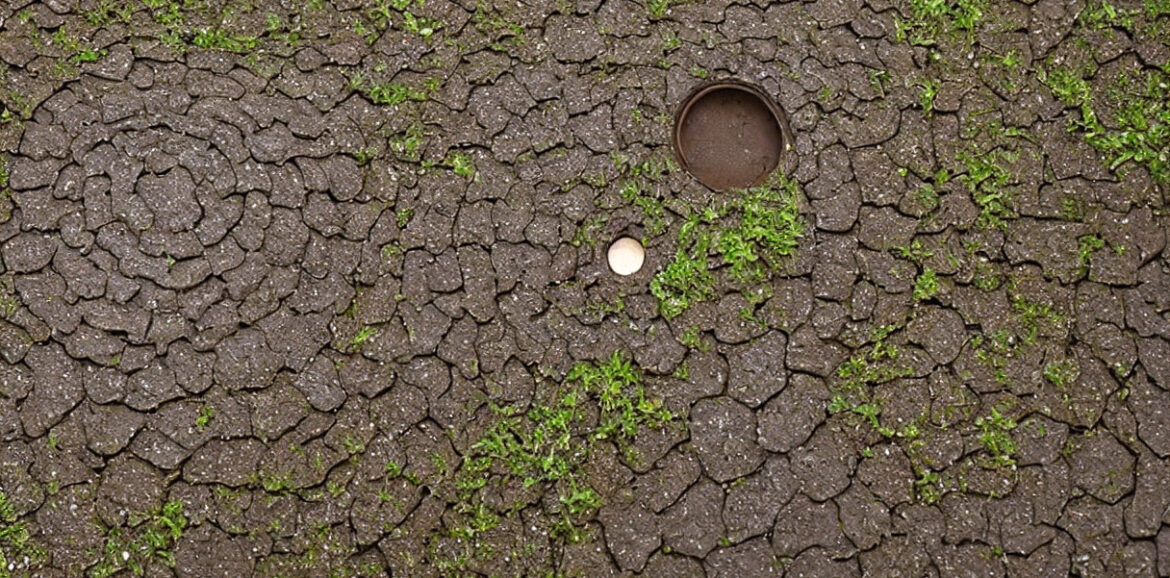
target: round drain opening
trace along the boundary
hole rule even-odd
[[[718,191],[754,186],[763,182],[778,166],[789,142],[786,118],[778,105],[765,93],[755,86],[735,81],[722,81],[700,87],[691,93],[680,108],[675,119],[673,146],[680,165],[704,185]]]
[[[630,237],[622,237],[615,241],[610,247],[607,255],[610,268],[616,274],[626,276],[634,274],[642,268],[645,258],[645,250],[640,242]]]

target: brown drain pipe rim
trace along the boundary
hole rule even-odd
[[[701,84],[690,91],[675,114],[672,135],[672,148],[677,161],[682,168],[695,179],[701,181],[692,170],[687,160],[686,151],[680,137],[683,125],[693,105],[709,94],[721,90],[738,90],[749,94],[762,103],[773,116],[781,133],[781,151],[776,167],[763,175],[749,186],[758,186],[777,170],[783,170],[786,175],[795,169],[795,159],[792,153],[794,146],[794,140],[787,116],[777,102],[759,87],[750,83],[734,79],[722,79]]]

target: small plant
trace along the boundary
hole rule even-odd
[[[1017,161],[1018,153],[998,148],[983,154],[960,152],[956,158],[965,165],[966,172],[958,178],[965,184],[980,212],[975,225],[982,229],[1006,229],[1006,220],[1017,217],[1011,207],[1013,192],[1007,188],[1013,176],[1004,164]]]
[[[940,202],[940,196],[937,189],[932,185],[928,183],[921,186],[916,193],[914,198],[923,211],[928,212],[932,211],[938,207]]]
[[[1072,385],[1080,375],[1080,370],[1079,365],[1075,359],[1068,359],[1052,361],[1045,364],[1043,375],[1048,382],[1060,388],[1065,388]]]
[[[389,2],[386,0],[376,0],[373,6],[367,10],[367,15],[373,22],[375,26],[384,29],[390,26],[394,17],[394,9],[401,10],[406,8],[406,4],[396,0]],[[401,4],[401,8],[397,7]]]
[[[1042,73],[1041,78],[1053,93],[1053,95],[1065,105],[1072,107],[1081,107],[1082,115],[1082,122],[1089,126],[1096,126],[1096,117],[1091,108],[1092,97],[1089,82],[1068,67],[1055,67]]]
[[[351,24],[351,29],[355,35],[364,39],[368,45],[371,45],[378,40],[379,34],[378,29],[374,27],[370,28],[367,28],[367,22],[359,17],[354,17]]]
[[[650,284],[651,293],[657,298],[661,313],[668,319],[678,316],[692,304],[714,297],[714,284],[715,278],[708,265],[708,255],[711,249],[711,236],[707,231],[700,229],[700,221],[693,219],[683,225],[679,235],[679,248],[674,258],[662,271],[655,275]]]
[[[428,97],[428,93],[424,90],[413,88],[403,84],[393,83],[375,83],[364,88],[365,95],[375,104],[393,106],[409,101],[425,101]]]
[[[1144,4],[1144,11],[1147,18],[1153,20],[1165,16],[1170,16],[1170,3],[1165,0],[1147,0]]]
[[[24,576],[24,572],[37,569],[47,560],[47,553],[44,548],[34,542],[24,522],[19,520],[6,495],[0,490],[0,578],[9,578],[13,576]]]
[[[365,450],[364,444],[351,436],[348,435],[343,438],[343,445],[347,453],[352,456],[363,453]]]
[[[471,20],[474,28],[490,41],[490,49],[497,52],[507,53],[512,48],[525,44],[526,40],[524,27],[506,19],[499,13],[497,8],[490,6],[483,2],[477,2],[476,8]]]
[[[909,245],[893,247],[893,251],[898,257],[920,264],[934,256],[934,251],[924,246],[920,240],[916,238]]]
[[[1017,427],[1017,423],[1012,418],[1002,415],[997,407],[992,407],[990,416],[980,417],[975,420],[975,425],[981,429],[979,440],[992,458],[991,465],[1009,467],[1015,465],[1014,455],[1017,450],[1017,445],[1011,435],[1011,431]]]
[[[901,327],[896,324],[876,328],[870,336],[871,343],[838,366],[833,380],[830,384],[830,390],[833,395],[827,409],[834,414],[848,412],[861,417],[868,425],[885,437],[891,437],[900,434],[891,428],[882,426],[878,418],[881,412],[881,404],[874,400],[872,387],[914,374],[913,370],[899,361],[900,349],[886,340]]]
[[[364,147],[354,152],[353,156],[360,166],[368,165],[374,158],[376,158],[379,152],[375,147]]]
[[[403,20],[402,26],[405,31],[419,36],[423,38],[428,38],[444,25],[440,20],[416,16],[408,11],[402,12]]]
[[[995,382],[1005,386],[1009,380],[1005,370],[1007,360],[1016,354],[1021,346],[1015,334],[1007,330],[999,330],[985,336],[975,336],[970,341],[975,357],[993,370]]]
[[[1061,204],[1060,219],[1071,222],[1081,222],[1084,218],[1084,211],[1079,202],[1074,198],[1069,197],[1062,200]]]
[[[878,417],[881,413],[881,406],[876,403],[862,403],[851,408],[852,412],[860,416],[876,430],[881,428]],[[835,404],[840,408],[840,403]]]
[[[793,255],[804,230],[804,223],[801,219],[796,201],[798,194],[795,181],[787,181],[783,188],[761,187],[750,189],[737,201],[733,203],[733,209],[739,216],[738,226],[725,228],[717,233],[716,250],[730,267],[732,276],[740,280],[763,281],[769,270],[775,271],[781,266],[783,258]]]
[[[1084,73],[1061,65],[1042,72],[1041,79],[1065,106],[1079,110],[1080,118],[1070,120],[1070,129],[1083,132],[1087,142],[1108,156],[1110,169],[1115,170],[1130,162],[1145,166],[1154,180],[1161,183],[1170,183],[1170,114],[1170,62],[1159,68],[1146,69],[1142,75],[1123,73],[1101,94],[1094,95]],[[1107,128],[1099,119],[1094,109],[1094,102],[1102,99],[1113,112],[1112,124]]]
[[[158,560],[172,569],[175,564],[174,556],[171,550],[188,525],[188,521],[183,512],[182,501],[174,500],[167,503],[159,510],[146,514],[145,519],[131,523],[129,528],[114,527],[108,530],[101,558],[98,563],[89,569],[88,574],[91,578],[105,578],[126,571],[138,576],[144,575],[150,560]]]
[[[570,484],[569,491],[559,497],[560,502],[566,506],[567,511],[570,516],[578,516],[595,511],[601,507],[601,498],[593,489],[586,486],[579,487],[574,479]]]
[[[292,478],[292,474],[286,473],[282,473],[270,472],[262,477],[260,482],[263,489],[269,493],[276,494],[285,494],[298,488]]]
[[[665,17],[672,0],[644,0],[644,5],[651,20],[659,20]]]
[[[927,267],[915,280],[913,292],[913,298],[917,301],[924,301],[930,299],[938,292],[939,286],[936,273],[933,269]]]
[[[62,52],[66,54],[73,54],[79,52],[82,48],[76,34],[69,30],[67,26],[61,26],[51,36],[53,44],[59,47]]]
[[[869,69],[867,74],[872,88],[884,98],[886,94],[886,89],[892,81],[892,77],[888,70],[880,69]]]
[[[731,281],[742,286],[765,282],[781,269],[787,258],[794,254],[806,226],[800,216],[797,201],[800,195],[797,183],[781,176],[769,184],[739,192],[731,201],[710,206],[688,218],[680,228],[676,255],[672,261],[651,280],[650,290],[659,302],[660,312],[668,319],[678,316],[692,304],[715,297],[715,269],[710,260],[717,258],[726,268]]]
[[[259,39],[252,36],[232,34],[221,28],[214,27],[198,30],[191,43],[201,48],[219,50],[238,53],[246,53],[255,50],[259,44]]]
[[[1078,238],[1078,257],[1080,262],[1083,267],[1087,267],[1090,263],[1091,258],[1093,253],[1105,247],[1105,242],[1099,235],[1086,235]]]
[[[969,39],[976,26],[980,23],[987,8],[987,0],[909,0],[910,15],[909,19],[895,18],[896,38],[900,41],[907,41],[914,46],[934,46],[940,37],[965,33]]]
[[[996,267],[990,263],[984,262],[979,262],[976,266],[975,273],[972,281],[975,286],[986,292],[993,291],[999,287],[1002,282],[1002,279]]]
[[[838,95],[838,91],[831,86],[825,84],[817,93],[817,101],[822,104],[827,106],[831,105],[833,101]]]
[[[587,363],[577,364],[566,377],[566,382],[580,381],[586,392],[596,396],[602,412],[601,425],[592,433],[595,439],[604,439],[615,437],[631,437],[644,425],[659,426],[673,419],[673,415],[662,407],[660,402],[646,398],[641,383],[641,374],[625,356],[616,351],[605,363],[598,365]]]
[[[1105,247],[1105,241],[1098,235],[1085,235],[1078,238],[1078,253],[1077,253],[1079,265],[1076,269],[1075,274],[1080,277],[1084,277],[1089,271],[1091,264],[1093,254]]]
[[[942,495],[941,481],[940,477],[937,473],[927,469],[923,469],[918,478],[914,481],[915,490],[919,500],[928,505],[938,502]]]
[[[437,473],[440,477],[446,476],[449,470],[449,467],[444,456],[441,454],[436,452],[429,455],[428,457],[432,464],[435,468]]]
[[[389,141],[390,150],[398,156],[402,160],[410,162],[419,162],[421,158],[422,148],[424,141],[423,129],[421,125],[416,123],[403,132],[392,136]]]
[[[696,325],[693,325],[688,327],[678,339],[681,344],[693,350],[705,351],[705,348],[701,338],[702,334],[700,327]]]
[[[395,462],[391,461],[386,463],[385,470],[387,479],[394,479],[401,475],[403,470],[401,465]]]
[[[364,325],[358,331],[343,348],[344,352],[351,353],[359,351],[363,345],[379,333],[380,329],[374,326]]]
[[[201,430],[205,429],[207,427],[214,416],[215,412],[214,406],[208,405],[204,405],[199,408],[195,423],[196,427]]]
[[[998,64],[1006,68],[1010,71],[1015,71],[1021,66],[1022,60],[1018,52],[1014,49],[1010,49],[1009,51],[1003,54],[996,54],[989,57],[990,61]]]
[[[1078,23],[1088,29],[1098,30],[1116,27],[1131,31],[1134,29],[1134,23],[1133,16],[1141,12],[1137,10],[1129,11],[1115,7],[1107,1],[1090,1],[1077,18]],[[1155,6],[1155,1],[1147,1],[1147,7]]]
[[[938,93],[939,87],[939,82],[934,79],[927,79],[919,84],[920,89],[918,101],[923,110],[925,116],[931,117],[934,109],[934,101]]]
[[[473,159],[466,153],[456,151],[449,154],[443,163],[452,169],[455,174],[469,180],[475,180],[477,176],[477,169]]]
[[[396,211],[396,223],[399,229],[403,229],[412,221],[414,214],[414,208],[403,208]]]
[[[21,302],[19,298],[11,284],[6,285],[2,279],[0,279],[0,318],[8,319],[12,317],[21,306]]]
[[[110,22],[115,11],[115,6],[113,0],[100,0],[93,5],[93,8],[85,12],[86,21],[91,25],[96,26],[104,26]]]
[[[661,46],[661,50],[663,54],[667,54],[681,47],[682,41],[676,33],[672,31],[668,31],[663,34],[663,42]]]
[[[647,236],[656,236],[662,234],[666,228],[665,215],[665,210],[660,200],[646,191],[643,183],[638,180],[631,180],[624,183],[620,191],[623,199],[641,209],[645,220]]]
[[[592,247],[596,245],[598,241],[598,236],[604,229],[605,224],[608,222],[609,218],[608,214],[596,214],[588,217],[578,226],[570,243],[575,247],[585,246]]]
[[[615,443],[628,459],[633,448],[627,445],[643,427],[663,427],[675,417],[643,392],[642,374],[627,354],[617,352],[598,363],[582,362],[575,365],[561,382],[542,387],[527,408],[489,404],[496,421],[474,442],[453,467],[439,453],[429,457],[441,474],[454,474],[453,519],[448,529],[432,536],[430,553],[436,566],[453,569],[464,568],[470,559],[484,554],[474,548],[479,535],[498,526],[502,518],[515,516],[520,509],[501,509],[485,499],[484,489],[520,486],[548,497],[540,500],[545,526],[539,529],[562,543],[576,543],[591,533],[585,523],[602,506],[602,497],[586,482],[582,470],[592,451],[601,444]],[[387,477],[394,477],[402,470],[395,464],[387,464]],[[447,545],[441,552],[433,548],[439,543]],[[514,553],[515,556],[530,556],[535,552]],[[456,538],[454,547],[445,538]]]
[[[1031,345],[1035,343],[1037,337],[1042,329],[1062,322],[1064,317],[1047,304],[1031,300],[1022,295],[1012,295],[1012,308],[1017,320],[1023,329],[1020,339],[1024,345]]]
[[[95,62],[109,53],[106,49],[102,49],[84,48],[70,58],[70,62],[74,64],[89,63]]]

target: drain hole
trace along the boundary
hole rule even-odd
[[[673,139],[674,150],[681,166],[703,184],[717,191],[754,186],[762,183],[779,164],[786,147],[786,120],[783,112],[775,102],[759,88],[745,83],[724,81],[699,87],[684,102],[676,116]]]

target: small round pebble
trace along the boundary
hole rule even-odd
[[[614,242],[609,248],[608,257],[609,266],[614,273],[625,276],[635,273],[641,269],[645,258],[645,251],[640,242],[630,237],[622,237]]]

